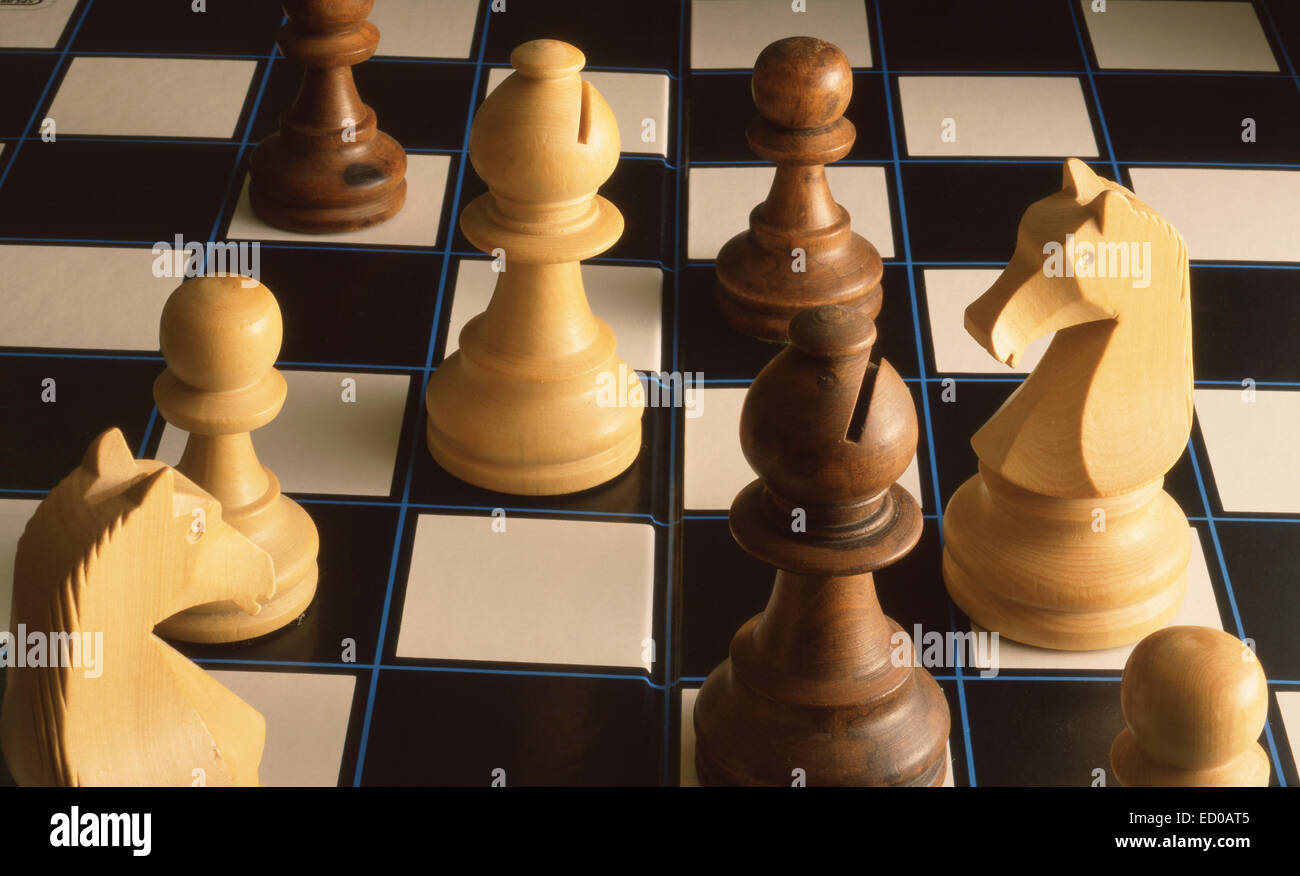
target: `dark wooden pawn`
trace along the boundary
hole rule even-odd
[[[928,671],[913,666],[911,638],[880,610],[872,573],[901,559],[919,540],[923,517],[914,499],[895,482],[910,463],[918,438],[916,413],[909,390],[889,362],[869,363],[875,324],[862,310],[826,305],[798,314],[789,325],[791,345],[764,367],[747,394],[740,422],[741,447],[760,478],[739,492],[730,511],[731,533],[744,550],[778,569],[774,590],[764,612],[745,623],[732,640],[729,657],[711,673],[699,693],[694,712],[697,772],[703,784],[790,785],[799,769],[809,785],[940,785],[945,778],[949,713],[943,693]]]
[[[406,155],[395,139],[378,130],[375,112],[360,99],[350,68],[372,56],[379,42],[379,31],[366,20],[374,0],[286,0],[283,5],[289,19],[277,38],[284,55],[306,67],[300,90],[291,108],[282,116],[280,129],[258,144],[250,160],[251,203],[256,215],[272,226],[303,232],[335,232],[355,230],[382,222],[397,213],[404,204]]]
[[[752,79],[752,95],[759,113],[747,127],[747,140],[755,154],[778,165],[768,198],[751,212],[749,229],[727,242],[718,254],[716,298],[724,318],[739,332],[771,341],[786,341],[789,321],[798,311],[828,303],[862,308],[873,319],[881,310],[883,265],[873,244],[851,231],[849,213],[832,199],[823,165],[842,159],[851,150],[856,134],[853,124],[843,117],[852,93],[852,71],[844,52],[830,43],[810,37],[792,37],[772,43],[758,56]],[[797,260],[796,249],[803,250],[802,264]]]

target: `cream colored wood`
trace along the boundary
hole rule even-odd
[[[157,461],[133,459],[121,433],[114,428],[95,440],[81,464],[42,501],[20,540],[16,559],[11,627],[43,638],[47,644],[45,667],[15,666],[6,670],[6,692],[0,711],[0,747],[15,779],[22,785],[256,785],[265,736],[263,716],[153,633],[159,622],[192,606],[222,601],[254,616],[275,592],[275,570],[270,556],[223,519],[221,503],[183,475]],[[53,644],[58,633],[79,646]]]
[[[1269,758],[1258,741],[1267,719],[1268,695],[1266,676],[1254,653],[1239,639],[1222,631],[1192,626],[1167,627],[1146,637],[1136,646],[1123,672],[1121,701],[1126,727],[1116,738],[1110,752],[1112,771],[1125,786],[1266,786],[1270,778]]]
[[[316,590],[319,538],[313,521],[297,503],[282,495],[275,475],[257,460],[250,433],[273,420],[286,400],[284,377],[273,368],[282,340],[281,313],[272,293],[265,286],[234,275],[187,279],[168,299],[161,318],[160,342],[167,369],[154,384],[154,396],[160,412],[169,423],[191,433],[177,469],[221,501],[227,521],[272,556],[276,571],[276,598],[253,617],[230,603],[194,607],[161,625],[161,633],[178,640],[209,643],[241,641],[270,633],[297,619],[308,606]]]
[[[575,47],[553,40],[537,40],[517,47],[510,58],[516,71],[483,102],[471,127],[470,160],[491,191],[468,204],[460,225],[473,245],[504,260],[490,305],[462,329],[458,349],[433,373],[427,389],[427,443],[435,459],[452,474],[477,486],[508,493],[540,495],[581,491],[612,479],[630,466],[640,451],[643,397],[634,371],[617,355],[614,332],[590,311],[578,263],[609,248],[623,232],[622,215],[595,191],[613,172],[620,151],[616,120],[602,96],[578,75],[586,60]]]
[[[1191,544],[1186,516],[1162,487],[1164,475],[1184,452],[1192,424],[1192,369],[1188,258],[1182,237],[1129,190],[1096,176],[1081,160],[1066,161],[1061,191],[1031,205],[1021,220],[1014,257],[989,290],[965,310],[966,330],[998,360],[1014,366],[1031,340],[1057,332],[1035,370],[972,439],[980,471],[957,490],[945,511],[943,576],[954,601],[979,625],[1025,643],[1056,649],[1088,650],[1128,644],[1171,621],[1183,598]]]

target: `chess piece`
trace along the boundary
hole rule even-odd
[[[5,696],[0,711],[0,744],[10,771],[20,785],[101,786],[190,786],[200,768],[208,785],[257,785],[266,727],[260,714],[153,633],[157,623],[196,604],[221,600],[252,614],[275,592],[272,558],[223,520],[219,502],[162,462],[134,460],[120,432],[113,428],[94,441],[80,466],[54,488],[36,510],[17,546],[11,623],[19,638],[10,640]],[[27,654],[33,636],[46,638],[39,667]]]
[[[404,204],[406,157],[402,147],[390,136],[378,130],[375,113],[358,95],[351,68],[372,56],[379,42],[379,31],[366,20],[374,0],[286,0],[283,4],[289,19],[277,38],[284,55],[306,68],[299,93],[289,110],[282,116],[280,129],[259,143],[250,159],[250,201],[257,216],[270,225],[298,232],[336,232],[356,230],[380,223],[396,214]]]
[[[469,151],[473,166],[491,191],[468,204],[461,217],[461,228],[472,245],[503,258],[490,306],[464,326],[457,350],[432,375],[427,388],[427,442],[432,455],[449,473],[478,486],[507,493],[539,495],[575,492],[602,484],[628,469],[640,451],[643,396],[636,373],[616,355],[616,339],[608,325],[590,312],[578,262],[604,251],[616,241],[624,228],[621,213],[595,190],[611,175],[619,156],[619,139],[614,115],[599,93],[579,76],[586,58],[570,44],[538,39],[515,48],[510,58],[515,70],[481,105],[471,128]]]
[[[739,493],[730,509],[731,533],[743,549],[779,570],[766,610],[743,625],[731,642],[730,657],[711,673],[699,693],[694,712],[697,771],[703,784],[789,785],[799,769],[810,785],[940,785],[945,778],[949,713],[943,693],[929,673],[913,664],[911,639],[879,607],[872,573],[899,560],[916,545],[923,525],[916,501],[895,481],[909,465],[917,442],[917,420],[910,392],[888,361],[868,363],[876,329],[864,311],[825,305],[798,314],[789,325],[791,344],[768,364],[750,387],[741,413],[740,436],[744,455],[760,477]]]
[[[1271,773],[1268,756],[1258,741],[1267,719],[1268,692],[1265,674],[1253,652],[1242,641],[1225,632],[1202,627],[1180,626],[1164,628],[1146,637],[1134,649],[1126,664],[1121,685],[1121,701],[1126,727],[1117,735],[1110,752],[1111,768],[1124,786],[1267,786]]]
[[[299,505],[281,494],[277,477],[257,460],[250,433],[275,419],[288,393],[283,376],[273,367],[282,339],[281,312],[271,292],[260,283],[245,289],[246,278],[235,276],[206,276],[186,280],[168,298],[161,317],[160,342],[167,369],[155,380],[154,397],[162,416],[174,426],[190,433],[178,470],[221,501],[226,521],[272,556],[276,574],[276,596],[254,616],[229,603],[199,606],[173,617],[159,627],[161,634],[184,641],[215,643],[246,640],[277,630],[304,613],[316,590],[319,540],[314,523]]]
[[[1192,368],[1188,257],[1182,237],[1129,190],[1096,176],[1084,163],[1072,158],[1065,163],[1063,190],[1031,205],[1020,222],[1016,254],[992,287],[966,309],[965,328],[998,360],[1013,365],[1034,338],[1056,331],[1055,337],[1036,369],[972,439],[980,470],[955,492],[945,512],[943,574],[951,597],[976,624],[1030,645],[1086,651],[1130,643],[1171,621],[1184,596],[1192,536],[1184,513],[1162,487],[1164,475],[1184,452],[1192,425]]]
[[[823,167],[848,155],[856,136],[854,125],[843,116],[852,93],[852,72],[845,54],[833,44],[809,37],[791,37],[774,42],[760,53],[753,72],[752,93],[758,112],[747,127],[747,141],[758,156],[778,164],[768,198],[750,213],[750,229],[729,240],[718,253],[716,298],[723,317],[741,333],[772,341],[787,341],[787,326],[793,315],[806,308],[830,303],[860,307],[874,320],[882,306],[882,261],[874,245],[851,231],[849,213],[832,199]]]

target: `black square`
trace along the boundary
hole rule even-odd
[[[206,11],[196,12],[189,0],[93,0],[72,47],[74,52],[135,53],[266,56],[272,51],[283,13],[278,3],[233,3],[211,0],[205,4]]]
[[[1117,733],[1124,728],[1118,678],[1089,681],[1016,681],[995,679],[968,679],[964,687],[976,779],[980,786],[1056,786],[1097,787],[1099,781],[1110,787],[1119,785],[1110,768],[1109,750]]]
[[[1300,616],[1300,595],[1285,571],[1300,568],[1300,542],[1294,522],[1237,522],[1230,520],[1216,520],[1216,530],[1228,569],[1232,590],[1245,635],[1254,639],[1257,654],[1269,679],[1300,680],[1300,638],[1296,634],[1296,623]],[[1225,628],[1236,633],[1232,624]]]
[[[152,384],[164,367],[160,358],[59,357],[0,356],[0,480],[10,490],[48,490],[79,466],[92,440],[111,427],[121,428],[133,454],[138,454],[153,408]]]
[[[1261,383],[1271,381],[1300,382],[1300,359],[1295,352],[1296,337],[1300,337],[1300,309],[1295,304],[1296,274],[1294,270],[1259,267],[1207,267],[1193,264],[1190,270],[1194,361],[1197,381],[1225,381],[1239,388],[1246,377]]]
[[[904,194],[909,225],[912,259],[921,262],[1007,262],[1013,253],[1020,219],[1030,204],[1061,190],[1062,165],[1056,162],[1027,164],[983,162],[955,164],[933,163],[904,164],[902,171]]]
[[[886,58],[891,73],[945,70],[996,70],[1079,71],[1084,70],[1076,28],[1066,2],[1045,3],[1040,0],[999,0],[995,3],[952,2],[948,0],[877,0]]]
[[[1127,74],[1098,76],[1096,83],[1113,149],[1120,162],[1171,162],[1294,163],[1300,138],[1300,89],[1288,78],[1255,76],[1213,77],[1148,76]],[[1255,142],[1243,142],[1243,119],[1255,120]]]
[[[57,56],[50,54],[0,53],[0,82],[4,82],[4,88],[0,90],[0,137],[17,138],[26,133],[31,136],[39,136],[42,119],[34,116],[37,110],[43,108],[37,105],[54,69]],[[50,99],[55,92],[52,87],[45,95]],[[6,151],[13,149],[14,144],[10,143],[5,146]],[[29,120],[33,123],[31,129],[26,130]]]
[[[443,259],[440,255],[399,251],[361,251],[263,244],[261,248],[261,281],[276,294],[285,326],[280,361],[295,363],[339,363],[368,366],[402,366],[422,369],[426,362]],[[420,374],[413,375],[418,386]]]
[[[206,240],[219,212],[236,157],[236,145],[158,143],[142,141],[81,141],[61,139],[54,143],[29,142],[16,159],[0,193],[0,235],[28,238],[129,242],[147,245],[182,234],[186,240]]]
[[[664,695],[640,680],[554,676],[497,675],[417,669],[403,670],[381,670],[367,747],[363,783],[367,785],[452,785],[488,787],[496,778],[509,786],[550,785],[640,786],[660,784],[663,776],[661,744]]]
[[[585,54],[588,69],[610,68],[660,70],[674,74],[678,68],[678,46],[683,4],[675,0],[649,0],[613,5],[603,0],[510,0],[504,12],[491,12],[487,18],[488,35],[484,61],[494,66],[508,65],[511,51],[524,42],[543,38],[561,40],[575,46]]]

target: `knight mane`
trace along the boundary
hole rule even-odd
[[[81,632],[80,606],[97,567],[109,545],[117,538],[128,515],[139,507],[124,488],[98,502],[87,502],[86,489],[98,479],[82,467],[57,484],[28,523],[20,541],[16,563],[14,613],[9,625],[16,631],[18,623],[44,635]],[[39,737],[49,742],[44,754],[53,782],[62,785],[78,785],[66,747],[64,729],[69,692],[77,667],[70,667],[59,652],[58,666],[52,666],[56,653],[53,641],[47,642],[47,666],[32,675],[30,686],[11,688],[16,692],[25,688],[31,701],[17,705],[38,720],[45,730]],[[41,552],[37,546],[70,540],[81,546],[69,564],[55,552]],[[14,647],[26,646],[14,639]]]

